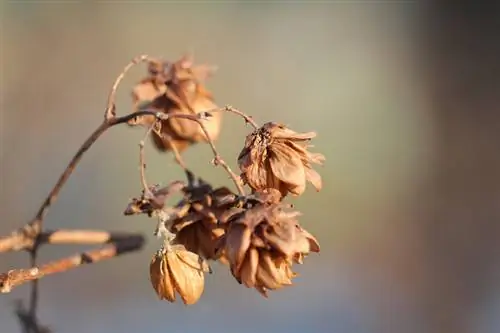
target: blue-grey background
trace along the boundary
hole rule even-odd
[[[293,287],[272,293],[268,300],[236,283],[226,268],[215,264],[215,274],[207,277],[203,298],[193,307],[159,301],[150,286],[148,271],[150,257],[160,244],[152,235],[154,222],[144,217],[123,217],[122,212],[130,198],[140,192],[137,143],[144,132],[124,127],[112,129],[88,152],[47,217],[47,228],[84,228],[142,232],[149,238],[143,251],[42,279],[39,318],[58,332],[170,332],[288,332],[391,333],[464,332],[491,333],[500,331],[500,291],[494,277],[500,275],[497,246],[487,251],[493,255],[473,257],[446,247],[447,236],[437,241],[428,221],[432,221],[432,204],[448,196],[439,191],[439,155],[442,139],[436,94],[429,87],[429,59],[424,56],[425,39],[421,38],[426,8],[417,2],[300,1],[275,3],[261,2],[88,1],[41,2],[5,1],[2,11],[1,72],[2,95],[1,140],[0,234],[5,234],[29,220],[81,142],[100,123],[112,81],[131,57],[144,53],[172,60],[191,50],[197,61],[218,65],[220,71],[207,83],[220,105],[231,104],[253,115],[258,122],[280,121],[299,131],[318,131],[314,149],[326,155],[326,165],[319,170],[324,180],[324,191],[317,193],[310,189],[293,203],[304,213],[302,224],[320,240],[322,252],[307,258]],[[241,120],[227,114],[218,147],[233,168],[247,129]],[[186,152],[187,163],[203,177],[216,184],[232,185],[223,171],[210,166],[210,149],[200,145]],[[148,146],[148,180],[165,183],[183,176],[169,155],[161,155]],[[27,284],[0,298],[0,333],[20,331],[12,309],[14,300],[28,296]],[[439,293],[463,277],[455,269],[432,261],[442,252],[450,250],[444,262],[477,263],[471,271],[488,277]],[[123,81],[118,94],[118,113],[130,113],[130,89],[146,72],[140,65]],[[11,253],[0,256],[0,271],[28,266],[26,253]],[[41,262],[68,255],[87,247],[43,247]],[[473,239],[474,229],[463,229],[463,243],[484,244],[480,235]],[[499,198],[494,174],[488,181],[492,201]],[[442,209],[461,209],[463,201],[457,200]],[[490,210],[487,224],[498,217],[498,210]],[[462,297],[462,287],[472,291],[473,297]],[[499,229],[481,229],[485,235]],[[438,247],[428,248],[429,239]]]

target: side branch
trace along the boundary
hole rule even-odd
[[[87,242],[81,233],[85,233],[85,231],[79,231],[80,243],[105,243],[111,240],[113,243],[100,249],[91,250],[86,252],[50,262],[39,267],[34,267],[27,269],[21,269],[11,270],[6,273],[0,274],[0,293],[8,293],[14,288],[27,282],[37,280],[45,276],[63,272],[81,266],[85,264],[89,264],[112,258],[125,253],[139,250],[144,245],[144,237],[139,234],[115,235],[105,232],[89,231]],[[66,240],[77,235],[77,233],[73,233],[66,231],[68,237],[63,240]],[[104,237],[106,233],[108,237]]]

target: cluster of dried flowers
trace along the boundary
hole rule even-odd
[[[150,267],[151,282],[158,296],[171,302],[175,301],[177,291],[185,304],[194,304],[203,293],[205,273],[210,271],[207,260],[217,260],[229,266],[232,274],[239,283],[256,290],[266,297],[268,292],[291,284],[296,274],[292,269],[294,264],[300,264],[310,252],[319,252],[319,242],[298,223],[300,214],[284,201],[288,194],[298,196],[304,193],[306,185],[309,181],[317,191],[321,191],[322,183],[320,175],[312,168],[312,164],[323,164],[324,155],[308,151],[310,140],[315,137],[315,133],[297,133],[281,124],[269,122],[259,127],[247,116],[237,111],[254,126],[254,131],[247,136],[237,160],[241,175],[236,177],[227,167],[240,193],[235,193],[226,187],[215,188],[203,180],[196,177],[186,168],[187,182],[175,181],[164,187],[149,186],[143,181],[144,188],[140,197],[132,199],[125,211],[126,215],[145,214],[158,220],[156,233],[164,237],[164,245],[153,257]],[[177,154],[196,142],[208,142],[212,145],[219,135],[223,111],[219,113],[211,95],[203,85],[204,80],[213,72],[213,68],[205,65],[194,66],[191,57],[185,56],[175,62],[151,61],[148,68],[149,76],[140,82],[133,90],[134,110],[151,109],[166,115],[181,114],[191,115],[210,114],[201,123],[185,118],[166,117],[162,119],[149,115],[134,119],[128,124],[149,126],[154,144],[161,151],[172,151]],[[174,205],[167,205],[167,201],[175,192],[183,197]],[[245,194],[242,185],[249,186],[251,193]]]

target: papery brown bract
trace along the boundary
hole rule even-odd
[[[142,109],[161,112],[167,114],[196,114],[207,111],[217,109],[212,95],[204,86],[204,81],[216,71],[215,67],[204,65],[194,65],[192,56],[186,55],[174,63],[167,63],[160,61],[151,61],[148,68],[149,76],[142,80],[133,88],[132,97],[135,111]],[[155,131],[151,134],[155,147],[161,151],[168,151],[172,149],[171,145],[175,145],[176,149],[181,152],[194,143],[208,141],[198,122],[187,119],[177,118],[161,120],[161,128],[159,132]],[[215,141],[219,135],[222,118],[222,112],[213,112],[210,117],[202,120],[211,139]],[[147,116],[135,117],[128,125],[143,125],[150,126],[155,120],[154,116]]]
[[[226,187],[221,187],[214,190],[206,182],[186,190],[186,197],[177,204],[171,217],[167,223],[171,232],[176,233],[175,243],[184,245],[189,250],[200,255],[204,258],[214,260],[219,259],[222,263],[226,263],[225,255],[216,256],[216,245],[220,237],[224,235],[224,228],[218,223],[222,214],[228,210],[235,203],[237,196]]]
[[[196,254],[188,251],[182,246],[176,245],[157,252],[153,257],[150,264],[150,279],[153,287],[160,299],[164,299],[174,303],[176,299],[176,292],[180,295],[184,304],[188,305],[196,303],[203,293],[204,287],[204,273],[209,271],[209,268],[205,261]]]
[[[238,281],[248,287],[252,287],[259,291],[262,295],[267,296],[267,290],[275,290],[291,284],[295,274],[292,270],[293,262],[300,263],[305,256],[311,252],[319,252],[320,248],[316,239],[299,225],[297,220],[298,212],[286,210],[286,205],[282,203],[257,202],[252,204],[252,208],[237,208],[226,214],[226,233],[220,240],[219,246],[223,248],[228,259],[232,274]]]
[[[241,179],[255,191],[260,191],[270,188],[279,190],[283,197],[290,193],[294,195],[300,195],[305,191],[306,182],[310,182],[319,192],[322,187],[322,181],[320,176],[312,167],[311,163],[322,164],[325,158],[321,153],[311,153],[307,150],[309,141],[317,135],[313,132],[305,133],[297,133],[278,123],[268,122],[247,136],[244,147],[238,157],[238,162],[241,172]]]

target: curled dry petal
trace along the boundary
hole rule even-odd
[[[180,201],[176,206],[177,211],[182,211],[182,214],[175,214],[167,223],[171,232],[177,235],[174,243],[183,245],[189,250],[207,259],[217,259],[224,263],[226,262],[225,254],[217,253],[217,244],[219,239],[223,236],[225,231],[223,226],[219,222],[223,216],[236,201],[237,196],[225,187],[214,189],[204,182],[200,181],[198,183],[194,182],[185,189],[185,198]]]

